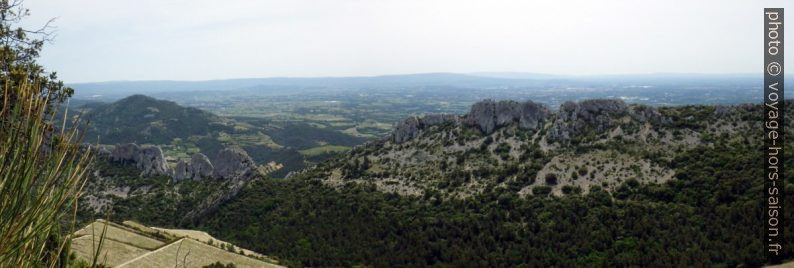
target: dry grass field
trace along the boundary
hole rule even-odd
[[[218,261],[222,263],[234,263],[236,267],[281,267],[252,258],[217,248],[189,238],[183,238],[159,249],[140,256],[124,263],[118,266],[119,268],[124,267],[200,267],[214,263]]]
[[[150,250],[144,249],[118,241],[108,239],[103,242],[100,254],[99,253],[98,263],[102,263],[114,267],[122,263],[126,262],[139,256],[150,252]],[[97,247],[98,239],[92,239],[92,235],[85,235],[72,240],[72,249],[78,257],[84,260],[92,260]]]
[[[219,247],[223,244],[228,246],[230,243],[218,239],[212,236],[207,233],[202,231],[181,229],[169,229],[154,227],[150,227],[153,229],[158,231],[163,234],[176,237],[187,237],[205,243],[209,243],[211,242],[214,246]],[[255,256],[261,258],[270,259],[266,256],[258,253],[247,249],[237,248],[237,252],[238,251],[242,250],[243,254],[247,256]]]
[[[165,244],[165,242],[148,236],[143,235],[129,228],[112,223],[109,223],[105,236],[106,239],[133,245],[140,248],[151,250],[157,249]],[[79,230],[74,234],[78,237],[85,236],[91,237],[93,235],[98,239],[101,235],[106,221],[102,220],[98,220]]]
[[[107,226],[105,238],[101,247],[98,262],[113,267],[176,267],[200,267],[218,262],[224,264],[233,263],[237,267],[279,267],[274,260],[255,252],[245,249],[234,247],[234,252],[220,248],[221,244],[225,248],[232,244],[216,239],[205,232],[193,230],[169,229],[150,227],[131,221],[125,221],[122,225],[102,220],[97,220],[74,233],[72,248],[77,257],[90,262],[95,255],[103,229]],[[208,244],[212,240],[212,245]]]

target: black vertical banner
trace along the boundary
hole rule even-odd
[[[784,226],[783,211],[784,186],[783,171],[784,156],[783,152],[784,114],[784,63],[784,8],[764,8],[764,94],[765,164],[765,196],[764,205],[765,211],[764,246],[770,263],[781,263],[785,245],[783,233]]]

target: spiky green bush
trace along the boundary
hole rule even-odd
[[[54,267],[64,265],[68,251],[68,237],[63,236],[61,222],[74,222],[70,212],[75,211],[87,166],[90,162],[89,151],[81,152],[79,145],[80,138],[77,130],[53,126],[53,113],[48,113],[48,107],[52,107],[48,96],[42,95],[36,83],[26,83],[18,84],[6,82],[3,86],[2,101],[0,108],[0,242],[0,266],[9,267]]]

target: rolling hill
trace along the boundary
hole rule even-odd
[[[169,143],[176,138],[186,139],[192,136],[198,136],[207,135],[214,131],[228,131],[233,128],[229,123],[217,116],[205,111],[193,108],[180,106],[173,102],[156,99],[142,95],[133,95],[113,103],[99,106],[92,109],[84,116],[90,122],[86,137],[86,142],[97,142],[110,144],[130,142],[160,144]]]

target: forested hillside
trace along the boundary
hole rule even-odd
[[[760,239],[763,229],[762,201],[761,129],[753,126],[759,121],[761,106],[745,105],[732,107],[692,106],[659,109],[660,122],[655,132],[669,132],[673,139],[637,139],[639,135],[600,136],[630,121],[600,129],[591,125],[576,125],[581,134],[556,148],[582,154],[595,150],[625,154],[637,160],[649,161],[660,168],[674,172],[669,180],[658,183],[638,176],[619,181],[605,175],[606,186],[594,183],[586,189],[570,186],[576,175],[560,174],[571,180],[535,178],[535,182],[513,187],[514,173],[479,173],[470,180],[480,182],[478,190],[460,196],[459,186],[443,182],[455,178],[456,171],[437,167],[433,161],[403,162],[400,167],[421,174],[414,179],[421,185],[422,194],[394,190],[380,183],[386,172],[373,170],[379,165],[381,149],[414,151],[425,143],[456,143],[439,134],[450,129],[449,123],[432,126],[406,143],[388,146],[395,141],[382,140],[360,147],[345,156],[336,158],[291,179],[259,181],[246,188],[237,199],[224,205],[213,215],[197,225],[241,245],[282,257],[297,266],[345,266],[359,264],[378,266],[406,265],[411,266],[436,265],[501,267],[506,266],[546,267],[553,266],[634,266],[663,267],[699,266],[760,266],[766,261]],[[554,149],[521,160],[553,159]],[[504,133],[493,130],[481,140],[496,134],[492,143],[499,145]],[[500,158],[497,145],[487,149],[486,158]],[[786,194],[794,194],[793,177],[786,176]],[[421,171],[428,168],[441,171],[441,176],[423,176]],[[504,169],[505,165],[477,164],[480,168]],[[791,225],[786,225],[786,239],[793,239]],[[654,152],[653,144],[662,144],[667,147]],[[550,118],[547,126],[553,126],[560,118]],[[784,253],[790,260],[794,252],[788,249]],[[786,165],[794,164],[788,152]],[[529,194],[520,190],[531,186]],[[553,189],[560,189],[558,194],[550,194]],[[357,157],[370,160],[353,161]],[[512,122],[501,129],[510,129]],[[793,217],[789,210],[784,217]]]
[[[760,266],[766,261],[760,239],[762,231],[762,190],[760,105],[653,107],[628,104],[613,100],[593,100],[566,104],[556,111],[532,102],[486,101],[474,105],[467,115],[431,115],[409,118],[397,124],[391,136],[372,141],[285,179],[254,178],[236,196],[197,220],[187,222],[180,220],[203,198],[212,194],[223,181],[186,181],[173,183],[166,177],[137,178],[137,171],[111,163],[97,165],[99,186],[93,189],[110,200],[110,214],[117,219],[133,219],[147,224],[204,230],[243,247],[277,257],[292,266],[353,266],[435,265],[499,267],[598,266]],[[794,194],[792,176],[786,176],[786,193]],[[787,239],[793,238],[794,230],[786,226]],[[786,258],[794,257],[794,252],[786,248]],[[789,152],[786,164],[794,164]]]

